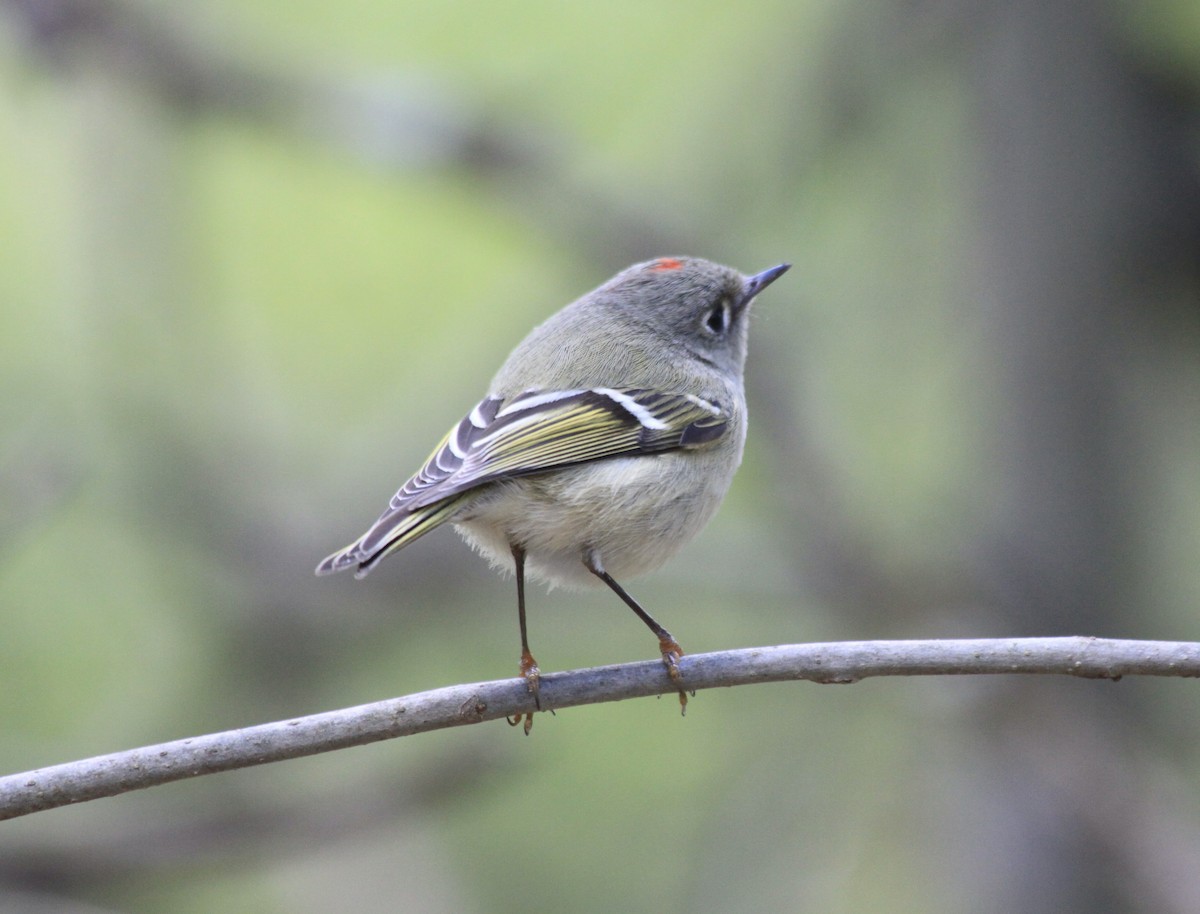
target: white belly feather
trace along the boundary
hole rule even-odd
[[[512,570],[511,543],[525,547],[527,575],[552,585],[575,587],[602,583],[583,566],[581,544],[596,550],[606,570],[618,581],[658,568],[707,523],[727,489],[736,466],[713,467],[706,454],[675,452],[658,455],[611,459],[543,475],[507,480],[485,488],[454,522],[461,535],[498,568]],[[694,482],[682,496],[664,494],[664,470],[669,479],[678,471]],[[685,470],[662,466],[667,461],[685,461]]]

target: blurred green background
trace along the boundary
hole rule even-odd
[[[312,577],[315,562],[363,530],[532,325],[631,262],[669,253],[705,256],[753,272],[787,259],[796,266],[757,306],[748,378],[752,422],[745,464],[716,522],[672,564],[629,588],[693,652],[804,640],[1064,634],[1200,640],[1200,5],[1183,0],[914,3],[652,2],[494,4],[248,0],[0,0],[0,769],[6,772],[515,672],[518,641],[512,588],[445,530],[396,555],[365,583]],[[779,685],[698,694],[682,720],[673,699],[588,707],[540,717],[530,739],[496,723],[187,782],[0,825],[0,911],[237,912],[417,911],[1192,912],[1200,908],[1200,699],[1192,681],[873,680],[850,688]],[[655,657],[653,639],[610,593],[547,593],[531,591],[531,641],[545,671]]]

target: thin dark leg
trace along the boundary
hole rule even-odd
[[[671,634],[643,609],[637,601],[604,569],[599,556],[594,550],[587,550],[583,556],[583,563],[588,570],[599,578],[624,601],[658,638],[663,662],[667,669],[669,676],[679,689],[681,709],[686,713],[687,695],[682,686],[678,660],[684,655],[681,647]]]
[[[537,709],[541,710],[539,693],[540,671],[528,645],[525,603],[525,578],[524,574],[525,550],[514,543],[511,547],[517,586],[519,624],[521,643],[520,674],[526,681],[528,689],[533,695]],[[524,730],[527,735],[532,727],[532,714],[523,715],[519,714],[507,721],[514,726],[524,721]]]

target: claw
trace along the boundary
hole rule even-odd
[[[521,677],[526,680],[527,687],[534,698],[536,710],[541,710],[540,697],[540,670],[534,658],[528,651],[524,651],[521,657],[519,667]]]
[[[522,654],[520,661],[519,668],[521,678],[525,679],[527,688],[533,696],[536,710],[542,710],[540,702],[540,670],[532,654],[525,650]],[[523,723],[524,734],[529,735],[533,722],[533,712],[529,713],[521,713],[505,718],[510,726],[516,726]]]
[[[525,735],[529,735],[531,731],[533,722],[533,713],[519,714],[505,718],[507,723],[511,726],[516,726],[524,722],[523,728]]]
[[[663,662],[671,679],[678,688],[679,698],[681,709],[681,716],[686,714],[688,695],[682,685],[682,676],[678,662],[684,655],[680,645],[671,637],[660,637],[660,648]]]

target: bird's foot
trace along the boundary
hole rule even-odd
[[[682,676],[678,662],[685,655],[681,647],[671,636],[660,637],[660,648],[663,662],[672,681],[678,689],[681,711],[681,715],[686,715],[688,696],[682,684]]]
[[[520,661],[519,668],[521,678],[525,679],[527,688],[533,696],[536,710],[541,710],[540,697],[540,670],[532,654],[525,650],[522,654]],[[506,717],[507,722],[513,727],[523,723],[523,729],[526,736],[530,733],[533,722],[533,712]]]

